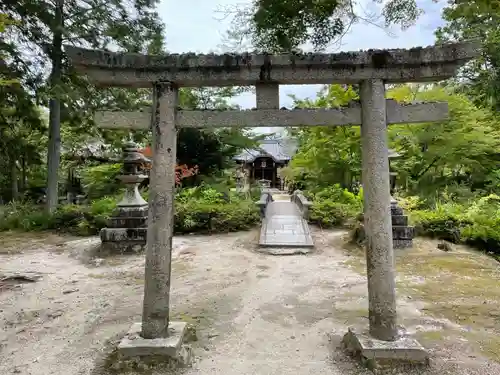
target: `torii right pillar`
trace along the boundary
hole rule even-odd
[[[364,224],[367,241],[366,246],[367,277],[369,312],[369,333],[358,333],[350,329],[343,339],[343,346],[352,354],[360,357],[370,367],[378,367],[388,362],[393,366],[395,362],[428,363],[428,354],[419,343],[412,339],[399,337],[397,322],[395,274],[391,214],[390,177],[388,154],[386,102],[384,81],[380,79],[369,79],[361,82],[360,87],[361,110],[362,178],[364,197]]]
[[[391,217],[390,212],[390,184],[388,158],[385,88],[384,83],[381,79],[362,81],[360,89],[360,94],[362,109],[362,124],[361,128],[362,150],[362,177],[364,197],[364,206],[365,230],[367,234],[366,256],[367,264],[367,274],[369,301],[369,311],[370,333],[376,339],[387,341],[394,341],[398,336],[396,324],[396,306],[394,264]]]

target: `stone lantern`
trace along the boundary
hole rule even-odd
[[[390,182],[391,206],[392,229],[393,235],[393,248],[398,249],[412,247],[413,243],[412,241],[414,237],[414,227],[408,226],[408,219],[407,215],[404,215],[403,209],[399,207],[398,203],[393,196],[395,190],[396,184],[397,172],[393,171],[391,164],[391,161],[401,156],[400,154],[389,148],[389,160]]]
[[[394,171],[391,164],[392,160],[399,158],[401,155],[395,151],[389,148],[388,152],[390,181],[390,190],[391,198],[393,195],[395,190],[397,177],[397,172]]]
[[[108,227],[101,230],[100,235],[103,248],[115,253],[120,253],[139,252],[145,249],[147,233],[148,204],[142,197],[138,189],[139,184],[149,176],[142,174],[142,168],[145,164],[149,164],[150,160],[140,153],[136,145],[132,142],[127,142],[123,148],[123,174],[117,177],[125,184],[126,189],[125,193],[121,201],[117,205],[116,209],[109,221]]]

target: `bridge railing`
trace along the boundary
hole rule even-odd
[[[266,210],[268,203],[273,201],[273,198],[271,193],[267,192],[262,192],[261,196],[259,201],[256,202],[257,206],[259,206],[261,219],[265,217]]]
[[[309,219],[309,215],[310,207],[312,206],[312,202],[307,199],[300,190],[295,190],[291,196],[290,198],[291,202],[295,203],[298,207],[301,212],[304,219],[307,220]]]

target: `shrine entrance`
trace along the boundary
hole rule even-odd
[[[345,336],[346,345],[363,356],[366,349],[371,357],[389,355],[392,361],[410,355],[412,360],[419,362],[429,359],[422,347],[413,340],[400,340],[397,323],[395,273],[392,235],[388,154],[387,125],[394,124],[440,121],[446,118],[448,113],[447,103],[425,103],[401,104],[385,98],[386,83],[428,82],[445,80],[455,75],[458,68],[479,55],[478,45],[474,43],[458,43],[405,50],[375,50],[330,54],[237,54],[215,55],[175,54],[160,56],[149,56],[84,49],[66,46],[65,51],[75,67],[101,86],[119,86],[153,89],[153,107],[143,111],[129,113],[105,112],[96,117],[96,122],[107,128],[152,129],[153,149],[148,218],[144,297],[142,323],[135,329],[140,339],[133,341],[134,348],[151,353],[151,348],[159,349],[156,339],[169,338],[161,342],[175,357],[185,331],[185,323],[170,321],[170,296],[177,130],[182,127],[277,127],[361,125],[362,173],[366,242],[369,330],[366,334],[358,335],[351,331]],[[360,88],[360,102],[344,108],[279,109],[279,84],[329,84],[333,83],[357,84]],[[179,87],[256,86],[256,110],[201,111],[183,110],[178,107]],[[265,167],[261,165],[260,173],[267,177],[267,162]],[[125,350],[132,340],[120,343]]]
[[[276,165],[272,158],[268,157],[261,157],[254,160],[253,166],[253,173],[255,181],[264,180],[269,181],[271,187],[276,187],[277,172]]]

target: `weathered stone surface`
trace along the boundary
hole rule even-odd
[[[118,346],[118,355],[115,363],[112,365],[114,369],[125,371],[136,371],[134,370],[148,371],[160,369],[173,369],[191,366],[193,357],[192,348],[188,345],[184,344],[186,338],[188,338],[188,328],[186,323],[182,322],[170,322],[167,337],[152,339],[145,339],[141,337],[140,333],[142,329],[141,323],[134,324],[126,336],[121,341]]]
[[[391,204],[390,211],[391,209],[391,216],[400,216],[404,215],[404,213],[403,209],[396,204]]]
[[[152,168],[150,174],[148,227],[142,322],[142,337],[149,339],[163,338],[169,323],[172,246],[174,223],[174,208],[175,172],[177,140],[176,115],[178,99],[178,87],[170,82],[156,82],[153,89],[154,116],[152,116],[152,143],[154,152],[152,158]]]
[[[164,356],[173,358],[177,358],[179,356],[186,332],[187,327],[187,323],[183,322],[170,322],[168,328],[168,334],[166,337],[151,339],[146,339],[141,336],[142,324],[138,323],[133,324],[127,335],[122,339],[118,346],[118,351],[122,357],[153,356]]]
[[[114,217],[110,218],[109,223],[109,227],[112,228],[125,228],[129,227],[134,228],[142,228],[147,226],[147,216],[144,216],[140,217]]]
[[[118,243],[123,242],[127,242],[146,243],[147,228],[103,228],[100,233],[100,237],[102,242],[114,242]]]
[[[104,85],[139,87],[150,87],[153,82],[170,81],[182,86],[213,86],[254,85],[258,82],[266,82],[286,84],[300,84],[349,83],[367,79],[382,79],[387,82],[436,81],[449,78],[456,73],[457,68],[469,60],[479,55],[479,43],[462,43],[407,49],[381,50],[374,50],[328,54],[287,54],[277,55],[244,53],[219,55],[211,54],[199,55],[192,53],[159,55],[157,56],[84,49],[65,45],[65,51],[76,68],[98,83]]]
[[[408,224],[408,217],[405,215],[391,215],[392,225],[395,226],[407,226]]]
[[[312,202],[309,201],[303,194],[300,190],[295,190],[297,191],[294,191],[290,198],[290,201],[296,204],[298,208],[302,214],[302,216],[305,220],[309,220],[309,215],[310,207],[312,206]]]
[[[263,83],[256,85],[256,103],[257,109],[279,109],[279,83]]]
[[[379,68],[397,65],[421,65],[433,63],[467,60],[476,56],[479,51],[479,43],[467,42],[461,42],[442,45],[404,49],[371,50],[354,52],[324,53],[294,53],[277,55],[244,53],[238,54],[197,54],[193,53],[154,55],[144,55],[136,53],[126,53],[87,49],[69,46],[65,46],[65,50],[75,66],[92,66],[111,69],[180,69],[187,70],[191,68],[196,69],[247,69],[253,66],[261,67],[266,64],[275,67],[290,67],[310,69],[312,67],[319,66],[333,68],[337,66],[344,66],[367,65]]]
[[[257,249],[258,252],[270,255],[278,256],[295,255],[305,255],[310,253],[314,250],[312,248],[298,247],[273,247],[267,246],[269,247],[261,247]]]
[[[391,213],[392,225],[393,243],[393,247],[399,249],[405,248],[412,247],[413,243],[412,241],[415,236],[415,232],[414,227],[408,225],[408,217],[404,215],[401,207],[399,207],[397,202],[394,198],[391,201]]]
[[[362,177],[364,197],[364,227],[367,241],[366,254],[368,274],[369,313],[370,331],[374,338],[382,340],[392,340],[397,336],[396,317],[396,301],[394,261],[390,211],[390,193],[387,136],[385,93],[384,81],[379,80],[363,81],[360,86],[360,97],[362,101],[362,118],[361,135],[362,157]]]
[[[342,345],[346,352],[362,361],[368,367],[373,370],[388,365],[395,368],[399,365],[429,365],[429,356],[426,350],[414,339],[407,337],[401,337],[394,341],[385,341],[377,340],[366,334],[357,333],[350,329],[344,336],[342,341]]]
[[[143,206],[127,207],[119,207],[114,211],[113,216],[109,219],[108,226],[110,228],[145,228],[147,225],[148,209],[148,205]]]
[[[413,239],[414,237],[414,227],[406,226],[392,226],[393,238],[394,239]]]
[[[118,203],[113,215],[108,222],[108,227],[101,230],[100,235],[102,243],[101,252],[106,253],[135,253],[143,251],[146,245],[148,209],[147,202],[143,199],[138,190],[138,184],[146,178],[147,176],[141,174],[140,168],[143,163],[149,163],[149,160],[139,153],[137,147],[134,143],[129,142],[124,145],[123,152],[123,174],[118,177],[126,186],[126,191],[121,201]]]
[[[147,228],[103,228],[100,232],[101,246],[100,253],[113,254],[119,254],[140,253],[144,251],[146,246],[147,232]]]
[[[301,211],[295,203],[284,201],[276,201],[268,204],[266,210],[260,233],[259,246],[264,247],[301,247],[306,248],[314,246],[307,221],[303,219],[303,215]]]
[[[179,110],[177,117],[177,123],[179,127],[199,128],[212,127],[258,127],[289,126],[328,126],[361,125],[361,109],[358,105],[333,109],[266,109],[235,111],[187,110]],[[444,120],[448,118],[448,104],[436,102],[417,102],[410,104],[398,104],[395,100],[387,99],[387,124],[428,122]],[[106,111],[96,113],[95,122],[99,127],[114,129],[122,128],[137,129],[150,129],[151,109],[142,111],[130,112]],[[259,105],[269,107],[271,102]],[[259,102],[265,100],[258,97]]]
[[[259,210],[261,218],[264,218],[266,214],[266,210],[269,203],[273,201],[272,193],[268,192],[263,192],[261,195],[260,200],[256,202],[256,204],[259,208]]]

